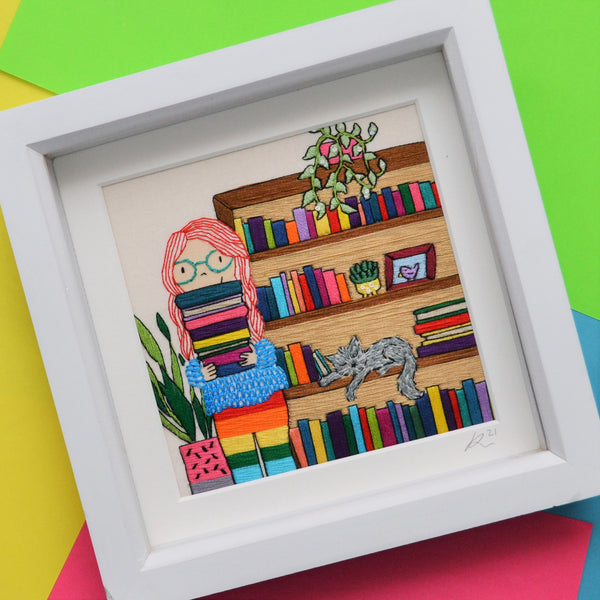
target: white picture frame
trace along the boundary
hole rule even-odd
[[[600,425],[556,256],[489,5],[481,0],[400,0],[0,113],[0,195],[2,206],[108,597],[116,599],[192,598],[600,494]],[[107,350],[116,340],[133,365],[142,354],[132,321],[112,332],[95,307],[110,302],[125,315],[128,299],[123,285],[110,298],[84,276],[91,268],[119,270],[116,250],[105,247],[95,262],[73,223],[78,220],[84,232],[89,204],[71,199],[101,197],[101,186],[210,156],[207,150],[198,150],[195,128],[223,122],[225,111],[248,111],[263,126],[275,100],[289,109],[329,86],[342,86],[351,78],[374,77],[384,69],[399,69],[419,83],[393,102],[381,91],[379,99],[342,108],[344,116],[416,101],[425,116],[425,131],[434,167],[447,181],[452,170],[444,161],[444,143],[428,125],[428,82],[441,66],[447,75],[459,126],[458,139],[447,133],[451,150],[460,138],[462,169],[466,162],[485,227],[480,229],[493,251],[494,272],[501,291],[494,299],[510,318],[510,337],[518,347],[517,368],[524,400],[538,425],[535,448],[514,441],[519,451],[456,465],[455,469],[404,482],[392,478],[366,489],[326,485],[332,471],[316,470],[306,486],[322,486],[323,496],[317,500],[297,496],[287,509],[249,510],[247,518],[227,521],[214,502],[181,498],[167,484],[155,511],[168,510],[162,524],[148,517],[139,466],[131,450],[131,430],[126,408],[115,409],[113,372]],[[240,136],[223,135],[223,148],[212,147],[212,153],[225,152],[302,131],[306,118],[299,110],[295,120],[258,133],[249,125]],[[261,482],[233,492],[249,507],[297,493],[292,477],[282,476],[267,487]],[[216,516],[214,526],[185,537],[176,522],[193,514],[196,505]],[[479,266],[462,250],[463,277],[476,311],[487,301],[469,282]],[[460,208],[446,207],[453,241],[461,245]],[[161,431],[157,418],[149,411],[140,418],[150,437]],[[479,332],[485,344],[494,321],[482,307]],[[385,451],[370,453],[374,468],[384,469],[393,455]],[[339,483],[351,479],[352,459],[335,466]],[[156,453],[157,468],[169,478],[165,449]],[[328,39],[330,31],[343,31],[334,44],[313,44],[314,39]],[[324,103],[317,119],[335,118],[335,108]],[[134,396],[138,391],[135,376],[123,380]],[[221,503],[236,506],[234,493]],[[364,35],[375,22],[378,35]]]

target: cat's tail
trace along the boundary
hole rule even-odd
[[[417,368],[417,363],[410,344],[404,339],[397,337],[393,348],[393,356],[396,364],[403,364],[403,369],[397,380],[397,387],[398,391],[410,400],[415,400],[424,394],[416,387],[414,378]]]

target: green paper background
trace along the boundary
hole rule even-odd
[[[600,2],[596,0],[492,0],[492,5],[565,280],[572,308],[600,320],[600,206],[596,191],[596,172],[600,164],[600,124],[597,107],[600,89]],[[0,69],[55,92],[60,93],[327,18],[382,3],[376,0],[346,0],[343,4],[313,0],[298,2],[231,0],[224,2],[193,2],[181,0],[23,0],[0,53]],[[365,35],[376,35],[377,24],[365,23]],[[343,31],[331,31],[331,38],[318,43],[331,44]]]

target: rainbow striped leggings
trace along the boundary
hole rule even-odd
[[[214,421],[219,439],[236,484],[261,478],[263,475],[257,450],[258,445],[267,476],[274,475],[297,469],[291,450],[289,438],[288,410],[282,391],[276,391],[267,402],[255,406],[226,409],[214,415]]]

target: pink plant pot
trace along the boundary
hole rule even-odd
[[[218,438],[211,438],[184,445],[179,448],[185,467],[192,494],[200,493],[234,484],[230,469],[220,444]]]
[[[334,142],[323,142],[319,148],[322,155],[326,157],[331,165],[339,163],[340,158],[337,156],[329,158],[329,151]],[[362,150],[357,156],[353,156],[353,147],[357,144],[356,140],[352,139],[351,138],[349,147],[342,147],[342,152],[350,157],[351,160],[354,160],[362,156]]]

